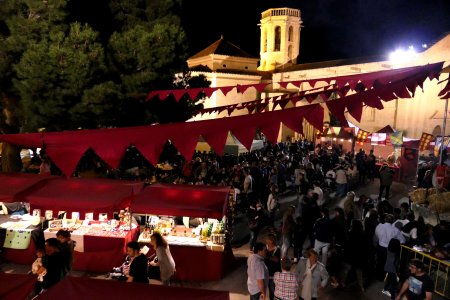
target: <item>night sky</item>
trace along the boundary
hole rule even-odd
[[[260,20],[261,12],[269,8],[287,7],[300,9],[303,23],[300,40],[301,44],[299,63],[346,58],[385,55],[399,47],[406,49],[409,45],[413,45],[417,51],[422,51],[421,44],[431,45],[443,37],[445,33],[450,33],[450,0],[314,0],[280,1],[258,0],[229,0],[221,2],[206,0],[183,0],[182,19],[190,44],[190,56],[210,45],[223,34],[225,39],[258,58],[259,50],[260,30],[257,25]]]

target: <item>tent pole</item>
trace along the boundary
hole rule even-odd
[[[448,106],[448,101],[449,99],[447,97],[445,104],[444,116],[443,121],[443,130],[441,146],[440,151],[440,158],[439,160],[441,166],[443,162],[443,157],[444,143],[446,127],[447,116]]]

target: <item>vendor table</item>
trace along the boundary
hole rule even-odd
[[[126,253],[126,244],[131,241],[136,240],[139,233],[139,228],[137,227],[129,231],[118,231],[116,232],[104,231],[98,228],[82,228],[73,232],[72,233],[71,237],[76,243],[74,254],[74,264],[73,269],[79,271],[102,272],[110,272],[113,268],[121,265],[124,261]],[[49,231],[48,229],[44,231],[45,238],[55,237],[56,233],[55,231]]]
[[[3,249],[1,256],[7,261],[19,264],[26,264],[31,265],[36,258],[36,251],[38,247],[44,247],[44,237],[41,225],[33,226],[30,221],[18,219],[19,216],[12,217],[9,215],[0,215],[0,244]]]
[[[213,281],[222,279],[229,270],[234,266],[235,260],[231,247],[228,244],[224,245],[218,245],[210,243],[204,244],[195,238],[190,238],[174,237],[168,236],[166,238],[169,244],[170,250],[176,265],[176,271],[173,278],[182,281]],[[147,245],[150,249],[146,256],[154,255],[154,249],[146,243],[140,243]]]

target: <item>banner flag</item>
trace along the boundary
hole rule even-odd
[[[429,147],[431,140],[432,142],[433,136],[434,135],[423,132],[421,137],[420,139],[420,143],[419,150],[422,151],[427,150]]]

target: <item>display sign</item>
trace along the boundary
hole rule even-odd
[[[108,214],[106,213],[100,213],[99,216],[99,221],[107,221],[108,219]]]
[[[45,213],[45,219],[48,220],[52,220],[53,218],[53,211],[51,210],[46,210]]]
[[[94,213],[92,212],[87,212],[89,213],[85,213],[85,220],[94,220]]]

